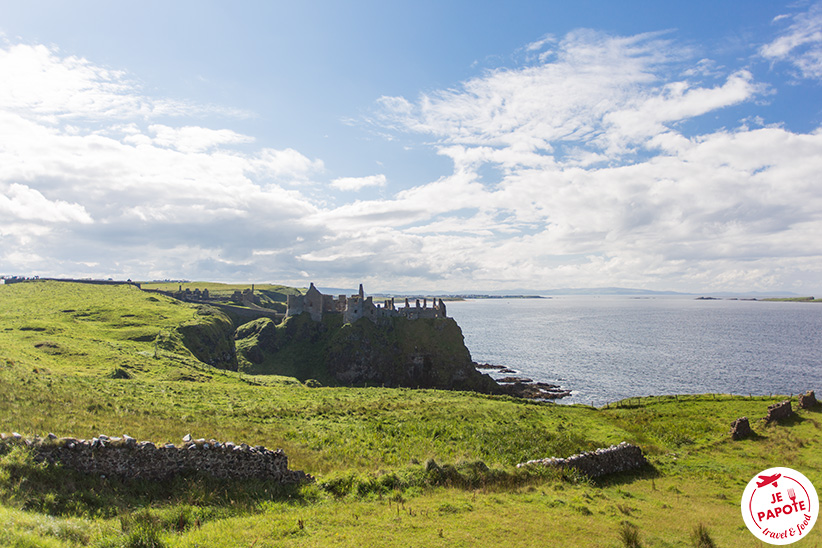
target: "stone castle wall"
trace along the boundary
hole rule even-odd
[[[362,284],[360,284],[359,293],[348,297],[341,294],[336,300],[333,296],[321,294],[312,283],[305,295],[287,295],[287,317],[307,312],[314,321],[321,321],[324,314],[342,314],[346,323],[352,323],[364,317],[376,322],[381,318],[402,317],[409,319],[438,318],[446,318],[446,306],[442,299],[433,299],[429,308],[427,299],[422,299],[422,305],[418,298],[413,307],[406,298],[404,307],[396,307],[394,299],[387,299],[382,306],[374,303],[372,297],[365,297]]]
[[[570,456],[566,458],[557,458],[553,457],[528,461],[517,465],[517,468],[532,465],[538,465],[573,468],[591,478],[595,478],[604,475],[632,470],[645,466],[648,462],[638,446],[623,442],[618,445]]]
[[[58,438],[52,434],[45,440],[35,439],[30,441],[15,433],[11,435],[0,434],[0,453],[4,447],[16,444],[31,447],[38,462],[58,463],[69,468],[89,474],[156,480],[161,480],[186,472],[197,471],[219,478],[252,478],[278,481],[282,483],[297,483],[314,480],[311,476],[301,471],[289,470],[287,456],[280,450],[270,450],[260,446],[252,447],[245,444],[224,443],[213,440],[192,440],[187,436],[183,445],[158,445],[145,441],[140,442],[128,436],[118,437],[101,436],[88,440],[69,438]]]

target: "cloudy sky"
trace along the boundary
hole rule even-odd
[[[791,291],[802,294],[822,294],[822,3],[746,0],[671,2],[552,1],[274,2],[0,2],[0,274],[269,282],[354,288],[361,280],[369,290],[480,290],[612,286],[681,291]]]

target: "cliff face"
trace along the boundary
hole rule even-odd
[[[334,336],[326,356],[328,369],[341,384],[382,384],[389,386],[432,388],[494,392],[497,386],[495,382],[475,369],[469,352],[464,343],[462,332],[456,322],[450,318],[407,320],[403,318],[392,318],[378,325],[365,319],[343,326]]]
[[[269,319],[262,319],[242,326],[235,335],[241,369],[254,373],[264,373],[294,376],[302,380],[314,378],[325,384],[342,385],[382,385],[396,387],[435,388],[498,393],[500,387],[487,375],[482,374],[475,369],[458,324],[450,318],[408,320],[404,318],[384,318],[378,324],[366,319],[343,325],[340,316],[327,316],[320,322],[313,322],[306,313],[288,319],[277,327]]]

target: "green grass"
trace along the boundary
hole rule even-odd
[[[255,291],[266,293],[271,292],[276,292],[282,295],[297,295],[305,292],[307,289],[300,289],[276,284],[260,283],[253,284],[249,283],[243,284],[232,284],[212,282],[141,282],[142,289],[152,289],[168,291],[176,291],[181,287],[183,291],[187,289],[193,290],[198,288],[201,290],[208,289],[210,294],[217,296],[230,296],[234,291],[238,291],[242,292],[246,289],[252,289],[252,284]]]
[[[645,547],[692,546],[710,541],[716,546],[759,546],[742,522],[738,501],[747,482],[759,471],[776,465],[797,468],[818,486],[822,484],[822,414],[800,410],[796,417],[781,424],[762,423],[768,405],[784,398],[716,395],[640,398],[598,408],[556,405],[460,392],[374,388],[310,388],[289,377],[254,376],[212,368],[196,359],[182,343],[179,327],[205,321],[197,308],[128,287],[38,283],[0,286],[0,431],[83,437],[126,434],[155,442],[179,442],[185,434],[284,449],[291,467],[316,475],[317,483],[291,489],[264,482],[223,481],[194,474],[161,483],[85,476],[60,467],[36,465],[26,451],[14,450],[0,456],[0,546],[110,547],[141,546],[192,547],[280,546],[624,546],[635,537]],[[594,481],[540,469],[515,469],[517,462],[550,456],[564,456],[622,441],[641,444],[653,467]],[[750,418],[756,436],[734,443],[728,435],[731,421],[741,416]],[[814,530],[801,546],[821,546],[819,530]]]
[[[262,306],[284,312],[287,296],[304,294],[307,290],[306,288],[301,289],[275,284],[231,284],[211,282],[141,282],[141,288],[149,290],[158,290],[174,292],[189,289],[193,292],[195,289],[208,290],[210,297],[230,298],[236,291],[242,292],[253,287],[255,295],[260,298]]]

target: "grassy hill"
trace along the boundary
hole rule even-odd
[[[284,312],[287,295],[295,295],[304,294],[306,290],[275,284],[231,284],[212,282],[141,282],[141,288],[148,290],[155,290],[171,292],[199,289],[201,291],[207,289],[211,298],[230,298],[236,290],[241,293],[246,290],[253,289],[255,294],[260,300],[261,306]]]
[[[778,398],[709,395],[635,399],[605,408],[555,405],[465,392],[375,388],[309,388],[293,378],[249,375],[208,365],[187,347],[180,328],[206,333],[225,319],[212,312],[128,286],[98,286],[44,282],[0,286],[0,432],[83,437],[128,434],[142,440],[179,443],[185,434],[284,449],[292,467],[316,475],[317,483],[292,489],[265,482],[225,481],[194,475],[163,483],[83,476],[61,468],[36,466],[25,451],[5,452],[0,458],[0,546],[192,547],[197,546],[625,546],[635,530],[643,546],[695,546],[690,535],[702,524],[716,546],[760,546],[741,521],[739,502],[745,484],[759,471],[777,465],[795,468],[822,486],[821,417],[818,411],[802,411],[785,423],[768,425],[758,420]],[[653,465],[646,470],[592,481],[572,475],[514,467],[531,458],[569,455],[622,441],[640,444]],[[751,418],[756,436],[736,443],[728,438],[729,423],[742,415]],[[800,546],[822,546],[818,527]]]

